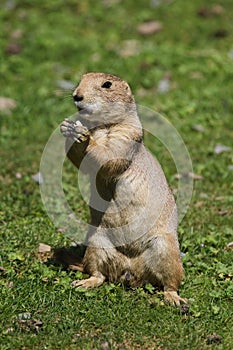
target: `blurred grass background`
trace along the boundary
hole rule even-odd
[[[160,0],[136,1],[104,0],[98,1],[51,0],[47,1],[2,0],[0,10],[0,77],[1,90],[0,94],[1,160],[0,178],[1,194],[0,210],[1,246],[0,262],[1,268],[1,349],[225,349],[232,350],[232,320],[233,276],[232,251],[227,245],[232,241],[232,195],[233,77],[233,4],[231,0],[211,1]],[[38,172],[41,154],[49,136],[64,118],[75,112],[71,96],[72,87],[77,84],[82,74],[89,71],[100,71],[118,75],[130,83],[138,104],[154,109],[169,119],[185,141],[193,162],[194,173],[204,179],[196,180],[191,206],[179,229],[181,248],[185,254],[184,261],[186,277],[180,294],[191,299],[191,310],[187,314],[163,305],[160,295],[152,295],[150,287],[133,291],[107,284],[96,290],[85,292],[72,290],[69,282],[82,276],[40,263],[37,251],[39,243],[43,242],[53,247],[71,245],[70,240],[51,223],[42,206],[38,184],[30,177]],[[87,218],[87,208],[77,189],[75,169],[66,161],[64,167],[64,184],[68,199],[80,216]],[[177,185],[174,164],[161,144],[148,137],[146,143],[160,161],[174,190]],[[228,147],[228,151],[216,153],[216,145]],[[21,313],[30,313],[29,319],[22,321]],[[155,23],[155,30],[147,22]]]

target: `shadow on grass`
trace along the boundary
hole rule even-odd
[[[78,246],[65,248],[66,247],[59,247],[54,249],[54,253],[52,259],[49,260],[48,265],[60,265],[64,267],[64,269],[68,269],[73,270],[84,272],[83,260],[86,249],[86,245],[80,244],[76,245]]]

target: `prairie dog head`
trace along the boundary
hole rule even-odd
[[[88,73],[83,75],[81,81],[74,91],[73,96],[74,102],[79,111],[80,115],[85,116],[85,118],[92,120],[97,119],[104,122],[113,123],[123,121],[126,116],[135,115],[136,113],[136,107],[133,95],[129,86],[126,82],[117,77],[110,74],[98,73]]]

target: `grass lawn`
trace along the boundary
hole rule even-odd
[[[103,0],[99,1],[53,0],[2,0],[0,8],[1,89],[0,94],[1,163],[0,176],[1,195],[0,208],[0,281],[1,285],[0,306],[0,349],[158,349],[163,350],[212,349],[233,350],[233,249],[228,244],[233,241],[232,215],[233,195],[233,19],[233,4],[232,0],[206,1],[141,0],[137,1]],[[183,138],[191,156],[195,178],[193,194],[189,210],[178,229],[186,276],[179,293],[190,299],[190,309],[186,311],[164,305],[162,295],[153,293],[151,286],[134,290],[107,283],[95,290],[87,291],[71,289],[70,282],[83,275],[41,262],[42,254],[38,254],[38,245],[43,242],[53,248],[70,246],[72,241],[51,222],[42,204],[39,185],[31,177],[38,172],[43,149],[50,135],[63,119],[75,113],[70,88],[78,82],[81,74],[90,71],[101,71],[118,75],[130,83],[137,103],[155,110],[167,117]],[[78,192],[76,171],[70,163],[65,161],[63,178],[65,191],[72,207],[85,221],[88,217],[87,206]],[[174,164],[164,147],[148,137],[147,144],[160,161],[173,189],[177,187]],[[159,21],[162,27],[156,33],[142,34],[139,25],[148,21]],[[167,89],[161,92],[161,83],[164,79]]]

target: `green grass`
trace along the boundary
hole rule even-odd
[[[1,190],[0,212],[1,244],[0,264],[2,268],[0,306],[1,349],[103,349],[108,347],[112,349],[217,349],[232,350],[233,307],[233,275],[232,250],[224,250],[225,246],[233,240],[232,217],[233,193],[232,177],[233,173],[229,168],[233,161],[232,151],[216,155],[213,151],[215,144],[223,144],[233,149],[233,60],[229,53],[233,48],[232,0],[217,1],[226,9],[221,14],[202,17],[197,15],[198,10],[204,7],[211,8],[216,1],[162,1],[159,7],[151,7],[151,1],[54,1],[13,1],[3,1],[0,11],[1,35],[0,39],[1,55],[0,60],[1,96],[15,99],[17,106],[12,113],[0,112],[1,142],[0,152],[1,160],[0,180]],[[58,87],[58,81],[65,80],[77,84],[82,72],[97,71],[109,72],[120,76],[129,82],[139,104],[156,110],[169,119],[185,141],[193,163],[194,173],[203,176],[203,181],[196,181],[190,208],[180,226],[179,233],[182,252],[186,253],[184,260],[186,277],[179,293],[192,301],[188,314],[163,304],[161,295],[152,295],[150,287],[144,289],[128,290],[119,285],[105,284],[97,289],[86,292],[72,289],[69,284],[73,279],[81,277],[79,273],[64,271],[59,267],[44,264],[38,261],[37,249],[40,241],[54,247],[70,246],[70,240],[51,223],[42,205],[39,187],[30,177],[38,171],[42,152],[49,136],[62,120],[75,112],[69,92]],[[64,181],[71,205],[84,218],[88,218],[87,207],[76,190],[76,172],[67,161],[64,172]],[[177,182],[173,176],[176,171],[172,162],[163,146],[148,139],[148,145],[161,162],[171,186],[175,189]],[[143,37],[137,32],[137,25],[148,20],[160,20],[164,30],[154,35]],[[167,94],[156,93],[156,86],[167,71],[171,73],[172,88]],[[138,53],[128,57],[120,57],[125,40],[137,40]],[[215,333],[222,337],[221,343],[208,343],[207,337]],[[19,43],[19,53],[12,54],[8,44]],[[30,313],[30,320],[20,321],[18,314]],[[195,124],[201,124],[205,132],[198,132],[192,129]],[[226,36],[215,37],[220,30],[225,30]],[[20,38],[14,38],[16,29],[20,31]],[[42,321],[42,326],[36,326],[35,319]],[[226,210],[226,215],[219,215],[219,210]],[[6,5],[13,4],[13,9]]]

